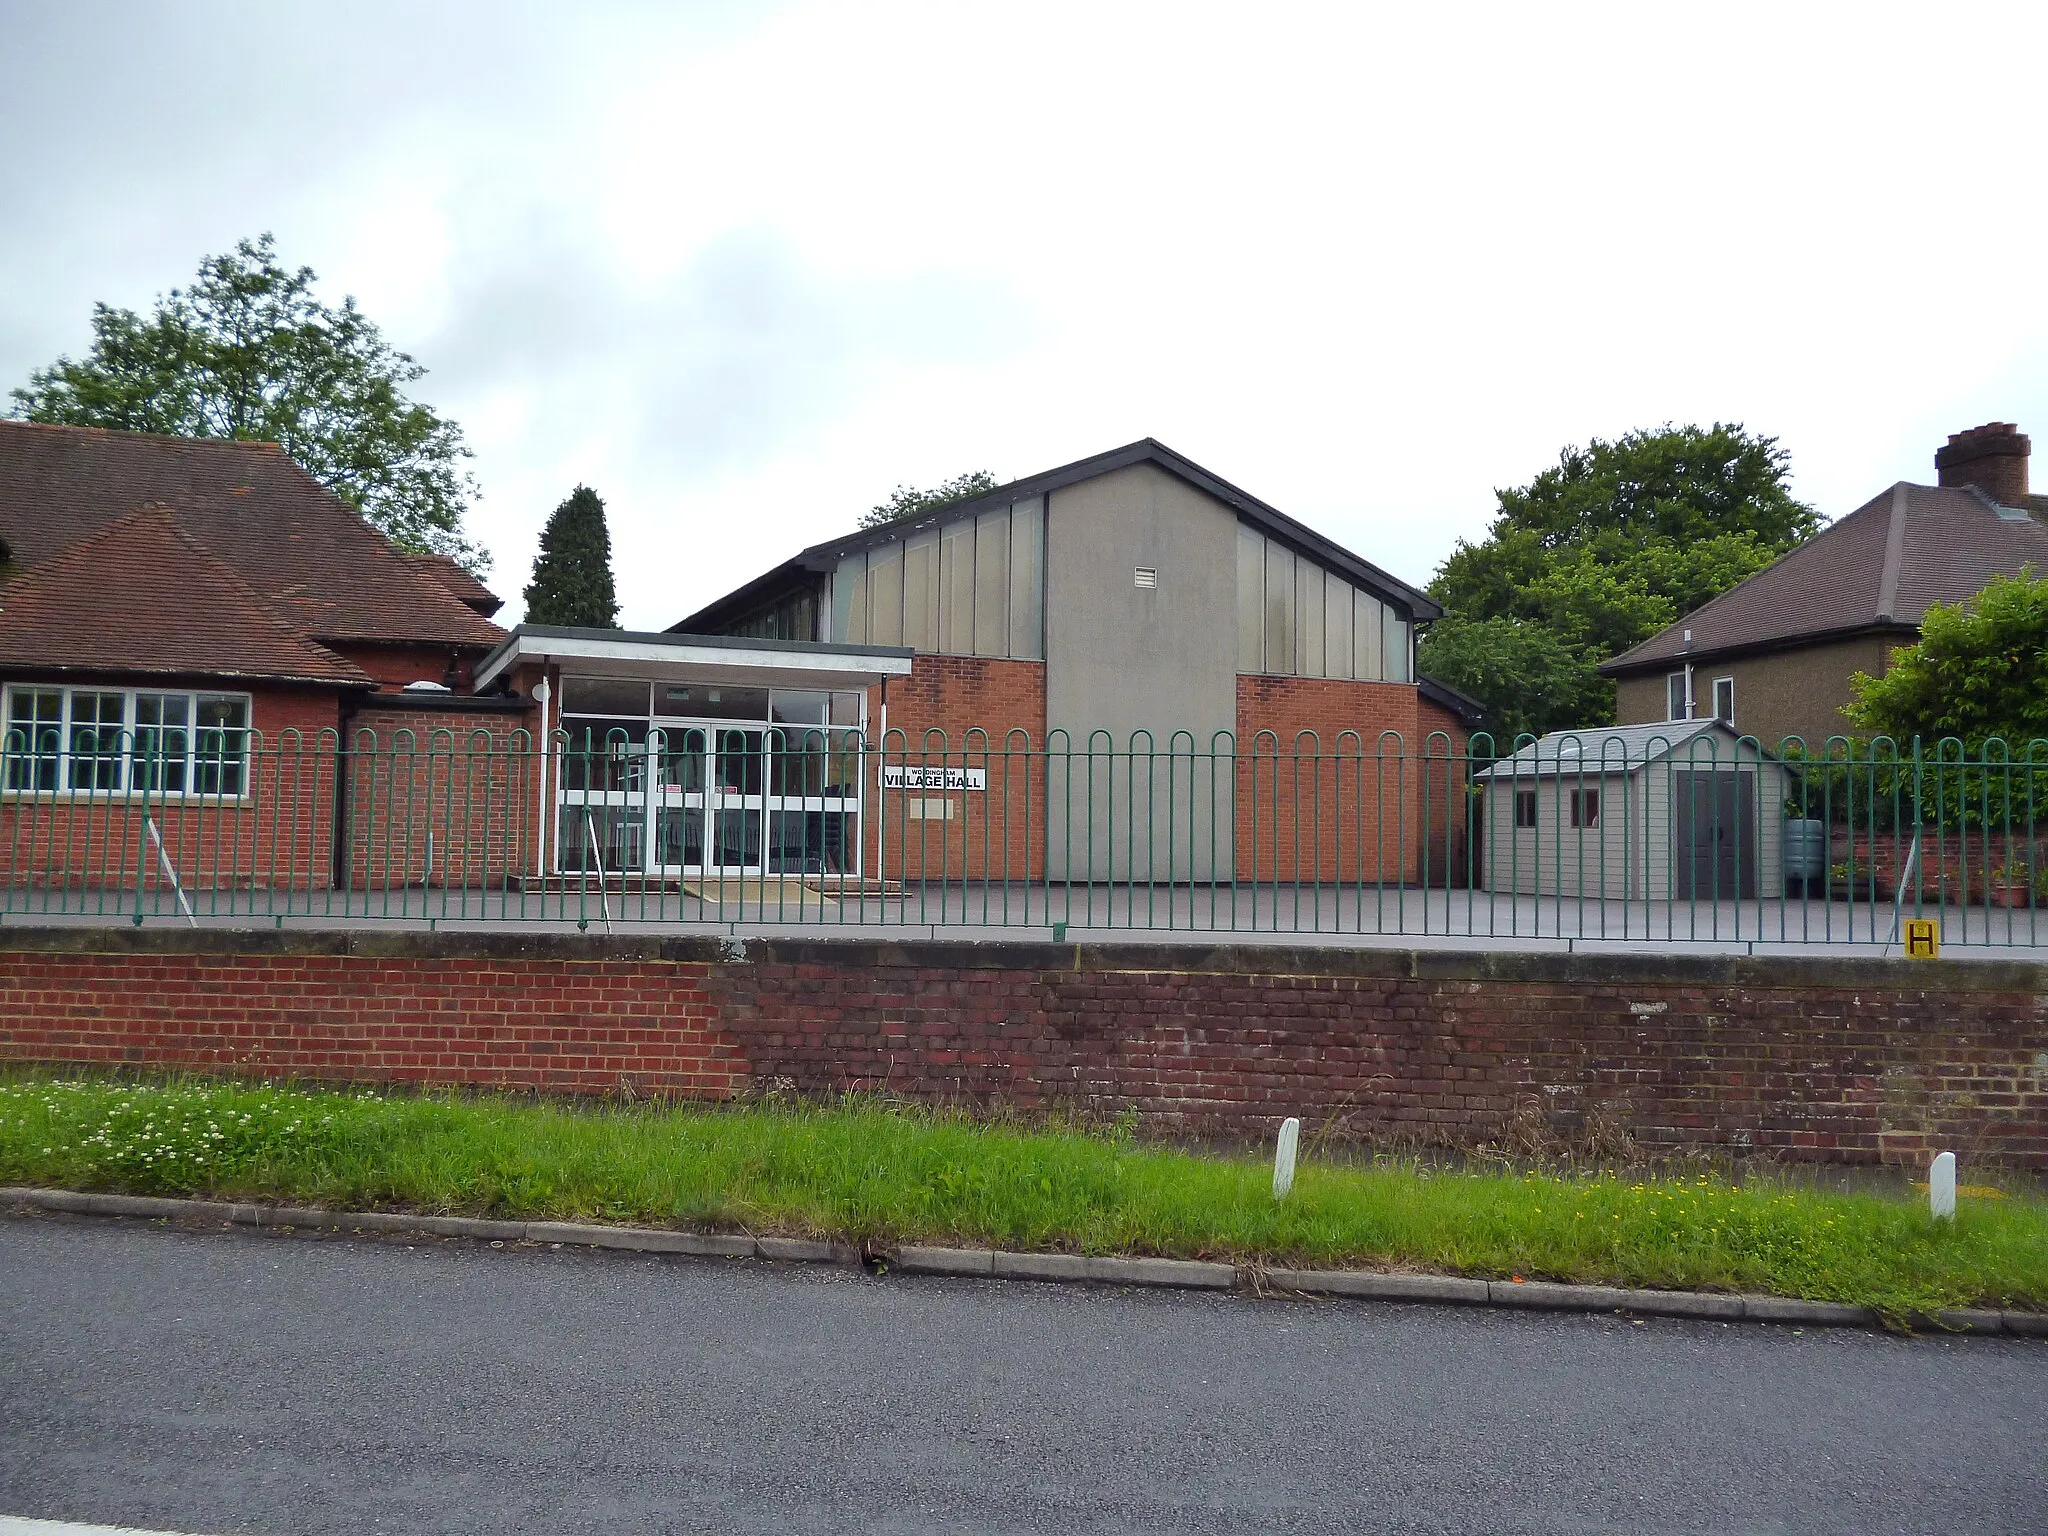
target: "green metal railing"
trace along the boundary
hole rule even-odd
[[[2048,938],[2048,743],[1820,743],[1592,732],[1560,743],[1366,735],[1152,736],[903,733],[708,723],[687,728],[504,734],[220,731],[172,759],[149,732],[9,733],[0,745],[0,917],[146,922],[677,925],[1179,932],[1736,946],[1892,945],[1908,919],[1939,918],[1945,947],[2037,948]]]

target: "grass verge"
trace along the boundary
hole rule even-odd
[[[2048,1203],[2030,1195],[1963,1199],[1954,1223],[1932,1223],[1923,1202],[1705,1175],[1654,1177],[1444,1171],[1401,1160],[1361,1166],[1304,1163],[1288,1201],[1272,1200],[1268,1163],[1140,1146],[1124,1135],[1008,1125],[866,1101],[830,1107],[573,1106],[508,1097],[386,1095],[180,1080],[103,1080],[18,1072],[0,1076],[0,1183],[328,1205],[789,1233],[886,1244],[909,1242],[1208,1258],[1304,1267],[1373,1267],[1654,1287],[1767,1293],[1872,1306],[1895,1318],[1952,1306],[2048,1307]]]

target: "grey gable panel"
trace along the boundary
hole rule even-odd
[[[796,586],[816,580],[849,554],[1031,497],[1038,496],[1139,463],[1153,463],[1233,508],[1240,516],[1313,560],[1380,594],[1415,620],[1426,622],[1442,616],[1442,609],[1427,595],[1154,440],[1149,438],[1003,486],[914,519],[853,532],[813,545],[670,627],[673,632],[703,632],[706,626],[730,622]]]

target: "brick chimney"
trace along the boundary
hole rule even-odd
[[[2030,441],[2013,423],[1992,422],[1952,435],[1935,456],[1939,485],[1947,488],[1974,485],[1998,504],[2014,508],[2026,506]]]

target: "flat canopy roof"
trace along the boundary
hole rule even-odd
[[[911,649],[659,632],[655,633],[521,624],[476,668],[475,686],[480,689],[522,662],[539,661],[568,665],[575,671],[603,675],[805,688],[863,687],[912,672]]]

